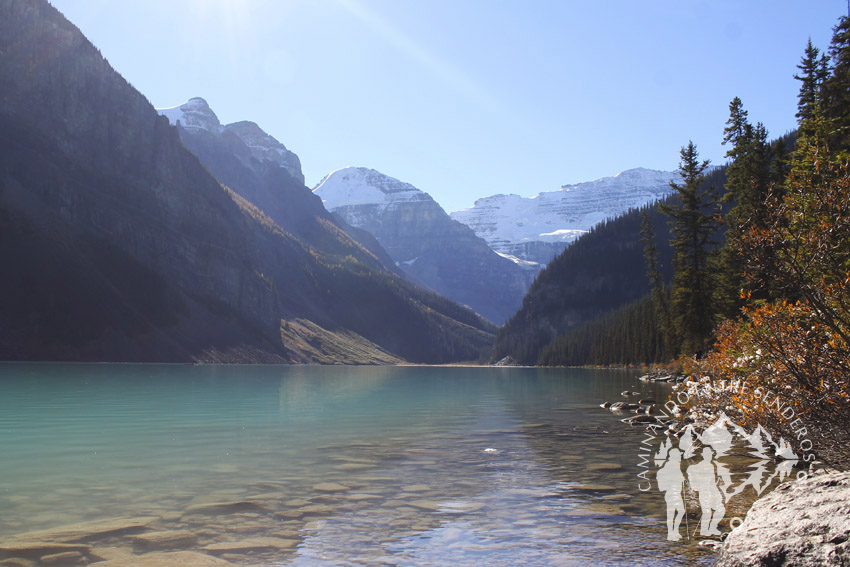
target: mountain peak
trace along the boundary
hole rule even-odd
[[[351,226],[371,233],[389,254],[396,266],[410,278],[455,301],[469,306],[493,322],[502,323],[518,308],[536,270],[527,272],[513,259],[499,256],[469,228],[452,220],[431,196],[410,184],[365,167],[346,167],[330,173],[313,190],[322,199],[326,208]]]
[[[432,200],[429,195],[410,184],[401,181],[373,169],[349,166],[335,171],[327,175],[312,191],[323,199],[327,210],[333,210],[341,207],[365,205],[378,205],[384,207],[399,201],[428,201]]]
[[[303,184],[304,180],[300,162],[296,154],[290,151],[279,141],[267,133],[253,121],[240,121],[223,126],[216,115],[205,100],[200,97],[193,97],[183,104],[175,107],[156,109],[160,114],[166,116],[172,125],[180,124],[185,130],[192,132],[203,130],[219,136],[227,131],[238,137],[247,148],[246,160],[255,159],[261,162],[268,161],[273,162],[285,169],[296,179]]]
[[[274,162],[286,169],[297,179],[302,183],[304,182],[300,161],[296,155],[275,138],[266,132],[253,121],[239,121],[224,126],[223,130],[234,133],[249,149],[252,157],[262,162],[267,161]]]
[[[170,123],[175,126],[179,123],[183,128],[190,129],[200,129],[209,131],[215,133],[220,133],[222,127],[218,118],[209,106],[205,99],[198,97],[193,97],[183,104],[175,107],[157,109],[158,112],[168,118]]]

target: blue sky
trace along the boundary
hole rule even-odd
[[[676,169],[680,147],[693,139],[703,158],[723,164],[722,132],[731,98],[740,96],[753,121],[762,121],[774,137],[794,128],[798,82],[792,78],[809,36],[818,48],[826,48],[839,15],[848,13],[846,0],[560,0],[147,0],[138,3],[107,0],[51,0],[102,52],[112,65],[157,107],[176,106],[197,95],[205,98],[223,123],[251,119],[299,155],[310,188],[329,172],[348,165],[371,167],[428,191],[448,212],[471,206],[476,198],[503,192],[526,196],[636,167]]]

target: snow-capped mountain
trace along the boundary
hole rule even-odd
[[[388,176],[372,169],[357,167],[348,167],[333,172],[322,179],[312,191],[321,197],[327,209],[334,212],[342,209],[347,210],[346,215],[356,211],[372,211],[383,213],[389,208],[399,207],[406,203],[421,203],[428,208],[439,207],[430,195],[409,184]],[[356,227],[360,224],[349,223]]]
[[[292,177],[303,184],[304,178],[298,156],[287,149],[284,145],[261,129],[255,122],[243,121],[222,125],[216,115],[203,98],[196,97],[176,107],[156,109],[160,114],[167,117],[172,125],[180,125],[189,132],[201,130],[220,136],[231,134],[236,136],[249,151],[239,156],[243,161],[256,160],[261,163],[267,161],[275,163],[289,172]]]
[[[415,281],[421,282],[446,297],[469,306],[491,321],[500,324],[516,311],[536,272],[525,270],[517,263],[502,257],[494,251],[468,227],[451,219],[430,195],[408,184],[371,169],[355,167],[348,167],[333,172],[324,178],[313,190],[321,198],[326,208],[350,225],[371,232],[398,265]]]
[[[452,218],[469,226],[495,250],[500,253],[544,264],[581,235],[600,222],[665,197],[672,192],[671,181],[679,182],[679,173],[638,168],[593,181],[563,186],[559,190],[541,193],[529,198],[513,195],[496,195],[478,199],[472,208],[451,213]]]

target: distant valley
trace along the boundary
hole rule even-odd
[[[305,186],[299,156],[252,121],[222,124],[202,97],[159,111],[112,69],[95,47],[47,2],[15,0],[5,6],[0,31],[4,56],[0,74],[4,87],[0,116],[0,230],[0,259],[8,275],[0,283],[0,358],[8,360],[92,360],[336,363],[449,362],[488,359],[496,328],[516,313],[539,269],[593,224],[665,195],[672,174],[638,170],[532,197],[497,196],[480,199],[472,209],[448,215],[430,195],[402,181],[367,168],[345,168],[332,172],[312,191]],[[29,56],[38,49],[39,65]]]

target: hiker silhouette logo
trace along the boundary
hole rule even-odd
[[[731,508],[744,515],[750,503],[772,485],[786,480],[799,460],[787,442],[781,438],[777,441],[759,424],[751,433],[721,413],[712,424],[700,432],[691,425],[687,426],[678,437],[667,435],[654,456],[656,488],[664,494],[667,510],[667,540],[677,541],[683,538],[682,530],[684,526],[686,540],[698,534],[704,538],[719,538],[742,521],[740,516],[734,516],[723,522]],[[699,522],[691,527],[687,512],[689,504],[692,510],[697,505],[700,513]]]

